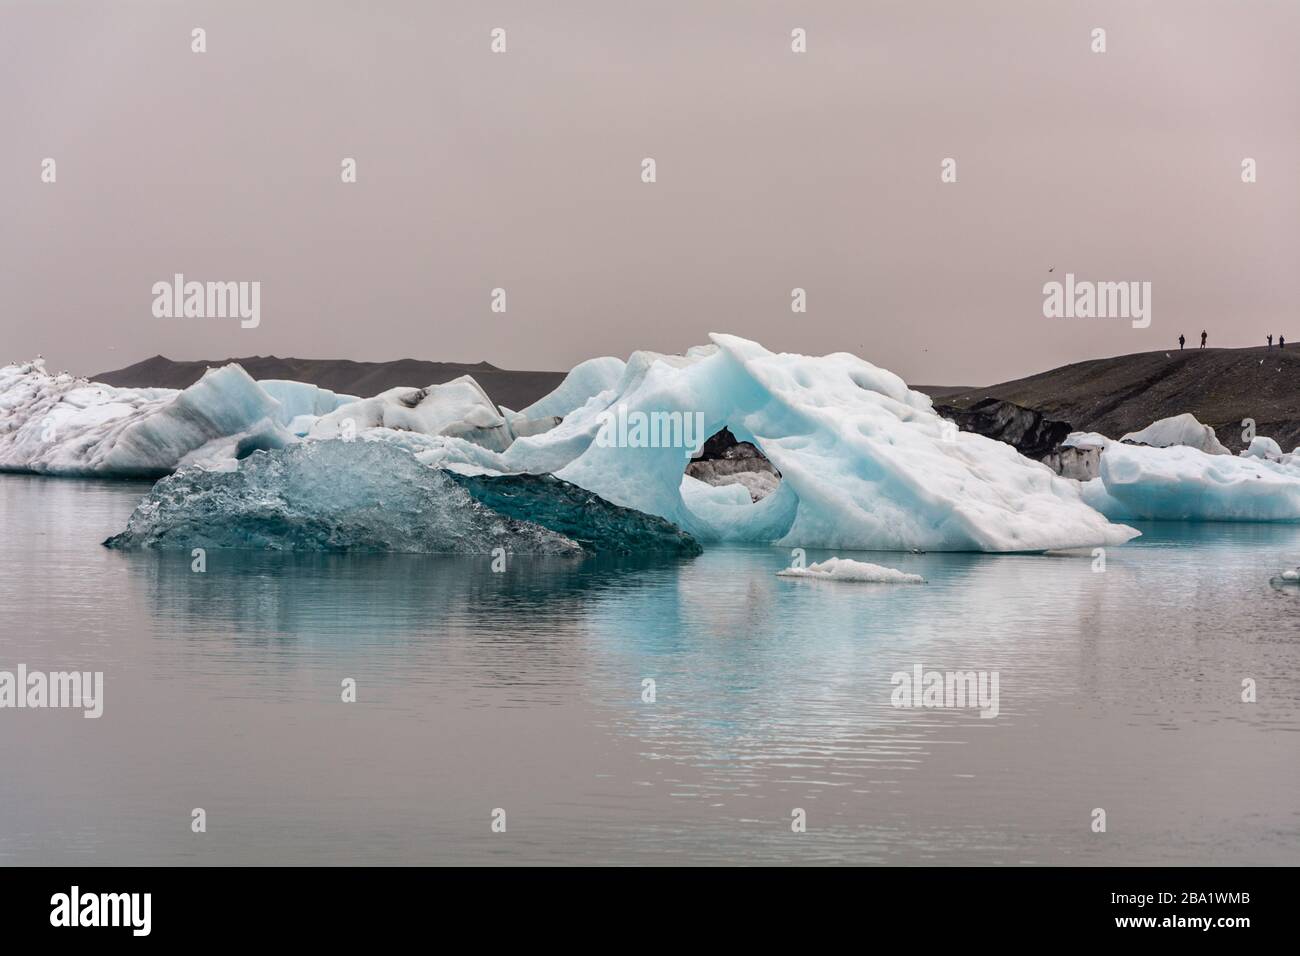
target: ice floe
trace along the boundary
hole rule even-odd
[[[877,564],[836,557],[801,568],[787,568],[777,572],[780,577],[871,583],[895,583],[922,584],[926,583],[922,576]]]

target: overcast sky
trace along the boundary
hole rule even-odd
[[[791,352],[853,351],[918,383],[985,384],[1096,356],[1165,348],[1208,328],[1211,345],[1257,345],[1268,331],[1300,338],[1300,2],[1276,2],[775,2],[718,0],[465,2],[0,0],[0,361],[43,353],[51,366],[94,374],[158,353],[181,359],[263,354],[379,360],[407,357],[562,370],[591,355],[682,350],[724,330]],[[1042,283],[1069,271],[1081,279],[1152,282],[1152,325],[1141,331],[1122,319],[1044,319]],[[155,319],[151,286],[179,271],[191,280],[261,281],[261,325],[243,330],[236,319]],[[807,314],[791,313],[792,288],[807,289]],[[957,160],[957,183],[939,182],[944,157]],[[492,28],[506,29],[507,53],[490,52]],[[343,158],[357,159],[358,182],[341,182]],[[206,29],[207,53],[191,52],[192,28]],[[641,182],[642,158],[656,159],[657,183]],[[791,52],[792,29],[807,30],[807,53]],[[1256,159],[1258,182],[1242,183],[1243,158]],[[489,310],[494,287],[506,289],[506,313]],[[1092,53],[1092,28],[1106,29],[1106,53]],[[56,183],[41,182],[44,158],[56,160]]]

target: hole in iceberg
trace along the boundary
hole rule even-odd
[[[739,441],[728,428],[724,427],[709,438],[702,446],[700,452],[687,463],[684,474],[712,486],[740,485],[749,495],[752,504],[774,493],[780,485],[781,479],[780,473],[756,445],[747,441]]]

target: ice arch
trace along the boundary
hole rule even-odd
[[[882,550],[1028,551],[1122,543],[1137,532],[1111,523],[1083,502],[1075,485],[1002,443],[960,431],[935,413],[927,396],[909,389],[900,377],[844,352],[816,358],[772,353],[755,343],[731,335],[713,334],[712,343],[677,357],[635,352],[617,386],[597,394],[547,433],[517,440],[500,458],[507,471],[550,471],[613,502],[667,518],[704,540],[774,542],[782,545]],[[597,442],[603,413],[621,406],[630,413],[674,412],[699,416],[704,437],[727,426],[739,440],[753,442],[783,475],[779,491],[757,503],[744,503],[733,489],[709,488],[682,476],[690,448],[633,446]]]

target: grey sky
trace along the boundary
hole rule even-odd
[[[0,361],[44,353],[51,365],[90,374],[159,353],[182,359],[254,354],[479,361],[517,368],[566,368],[589,355],[684,349],[720,329],[795,352],[853,351],[916,382],[984,384],[1091,357],[1171,346],[1207,327],[1212,345],[1253,345],[1279,330],[1299,342],[1300,184],[1300,3],[1292,2],[687,2],[137,2],[0,0]],[[1152,281],[1153,323],[1143,331],[1122,320],[1043,319],[1041,284],[1068,271],[1083,279]],[[193,280],[260,280],[261,326],[242,330],[237,320],[153,318],[150,287],[180,271]],[[808,314],[790,313],[790,289],[807,289]],[[507,29],[508,53],[489,52],[491,28]],[[507,289],[508,312],[489,312],[490,289]],[[940,184],[940,161],[957,159],[958,183]],[[359,182],[340,182],[342,158],[356,157]],[[792,28],[807,29],[808,53],[790,52]],[[1090,52],[1091,28],[1107,29],[1107,53]],[[1258,183],[1241,183],[1242,158],[1257,159]],[[190,52],[190,30],[207,29],[207,53]],[[42,158],[57,160],[57,184],[40,182]],[[658,183],[639,181],[645,156],[657,160]]]

